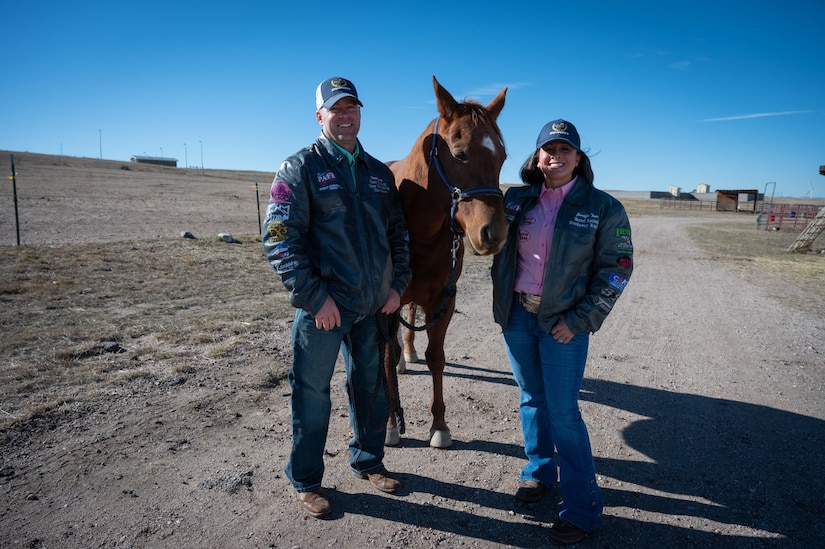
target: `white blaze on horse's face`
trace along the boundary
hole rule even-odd
[[[498,149],[495,143],[492,138],[488,134],[482,139],[481,144],[482,146],[490,150],[493,154],[497,154]]]

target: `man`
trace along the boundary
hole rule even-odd
[[[290,301],[296,309],[292,336],[293,360],[290,370],[293,442],[285,472],[296,491],[299,506],[313,517],[323,517],[332,509],[321,485],[324,471],[323,455],[331,411],[330,384],[339,348],[345,360],[349,415],[354,435],[349,445],[351,471],[384,492],[394,493],[401,485],[383,466],[384,440],[389,407],[380,359],[383,343],[379,314],[391,314],[399,310],[400,298],[411,278],[406,222],[390,168],[365,152],[358,141],[362,105],[354,85],[346,79],[335,77],[323,81],[316,89],[316,119],[323,128],[315,143],[284,160],[274,178],[262,236],[263,248],[268,260],[290,292]]]

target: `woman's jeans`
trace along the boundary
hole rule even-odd
[[[576,335],[566,344],[559,343],[538,325],[538,315],[525,311],[515,298],[504,339],[512,370],[520,390],[520,415],[528,464],[521,471],[520,480],[533,480],[550,487],[555,486],[557,479],[557,459],[561,494],[563,499],[559,506],[559,517],[586,531],[591,531],[598,526],[603,509],[602,495],[595,478],[595,469],[588,432],[580,413],[578,401],[589,345],[589,332],[583,332]]]
[[[381,382],[381,366],[379,353],[383,344],[376,315],[363,316],[341,309],[342,326],[327,332],[316,328],[314,317],[301,309],[297,309],[293,326],[293,361],[288,377],[291,388],[292,424],[292,447],[285,473],[298,493],[320,488],[324,472],[323,456],[328,432],[331,408],[330,386],[339,349],[343,356],[346,368],[345,384],[348,398],[349,415],[354,435],[349,445],[351,469],[357,473],[367,473],[383,468],[384,442],[389,409],[385,383]]]

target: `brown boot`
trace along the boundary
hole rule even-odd
[[[329,500],[325,496],[324,491],[320,488],[312,491],[302,492],[296,492],[299,507],[311,516],[318,518],[322,517],[330,513],[331,507]]]
[[[542,498],[547,491],[547,487],[536,481],[528,480],[524,480],[518,482],[518,488],[515,494],[515,498],[524,502],[530,503],[535,502]]]
[[[355,473],[363,479],[369,479],[370,483],[379,490],[386,493],[394,493],[399,490],[401,483],[400,481],[392,477],[390,473],[385,468],[368,473]]]

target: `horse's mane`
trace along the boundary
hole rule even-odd
[[[474,125],[492,126],[501,139],[502,135],[495,119],[490,116],[486,108],[481,104],[474,100],[465,98],[463,101],[457,104],[457,113],[459,117],[470,116]]]

